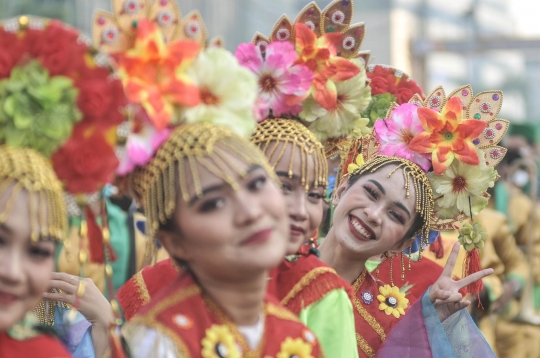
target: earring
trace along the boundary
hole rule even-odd
[[[320,256],[320,252],[316,245],[315,240],[314,238],[310,238],[310,243],[309,254],[312,254],[319,258]]]
[[[405,277],[404,270],[405,270],[404,267],[404,256],[402,251],[400,255],[401,257],[401,280],[403,281]]]
[[[390,283],[392,287],[394,286],[393,279],[393,255],[390,259]]]
[[[411,271],[411,260],[412,244],[409,248],[408,257],[408,270]]]

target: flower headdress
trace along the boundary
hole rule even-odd
[[[428,220],[430,230],[447,231],[455,229],[454,223],[476,215],[487,205],[489,199],[488,188],[493,186],[498,177],[495,168],[507,150],[497,145],[504,135],[509,125],[508,121],[496,118],[502,104],[502,91],[486,91],[474,96],[471,86],[464,86],[454,90],[448,97],[442,87],[438,87],[424,100],[418,95],[414,95],[407,104],[391,105],[386,118],[376,120],[373,134],[362,139],[362,154],[367,166],[374,161],[379,161],[392,156],[398,156],[417,166],[426,174],[421,177],[423,181],[429,181],[433,194],[432,202],[428,203],[434,212]],[[466,263],[467,267],[480,267],[474,262],[479,258],[475,248],[483,245],[472,245],[472,239],[467,238],[462,240],[469,254]],[[420,251],[427,245],[428,235],[424,234]],[[474,236],[482,239],[483,234]],[[471,292],[477,293],[477,286]],[[356,153],[350,153],[353,158]]]
[[[260,124],[253,138],[265,151],[272,137],[279,133],[277,125],[282,127],[281,131],[290,135],[280,134],[282,141],[288,140],[301,148],[306,145],[300,145],[293,140],[292,134],[306,132],[298,122],[311,130],[314,136],[310,143],[320,145],[320,141],[331,143],[331,147],[337,146],[339,141],[346,140],[350,132],[365,125],[367,120],[361,120],[360,113],[369,103],[370,95],[365,72],[365,65],[369,58],[369,51],[361,52],[360,48],[364,35],[364,24],[351,25],[353,10],[353,1],[334,1],[322,10],[314,3],[307,5],[300,13],[293,24],[285,15],[279,19],[268,38],[259,33],[255,34],[252,44],[244,44],[239,47],[237,56],[243,64],[259,76],[259,101],[261,117],[273,122],[278,117],[280,122]],[[292,118],[297,122],[287,122],[286,118]],[[310,138],[310,135],[303,134],[303,139]],[[325,162],[323,155],[318,162]],[[322,171],[317,170],[318,177]],[[319,146],[317,152],[322,153]]]
[[[120,81],[114,78],[95,50],[88,45],[88,41],[75,30],[58,21],[35,17],[22,16],[18,18],[5,20],[0,23],[0,56],[3,60],[0,70],[0,144],[34,149],[50,159],[57,176],[62,181],[70,215],[79,217],[98,195],[102,187],[113,179],[118,160],[114,150],[117,126],[124,120],[122,109],[126,102]],[[88,224],[88,236],[97,235],[97,250],[90,250],[92,261],[102,262],[104,258],[103,239],[91,210],[86,210],[91,217]]]

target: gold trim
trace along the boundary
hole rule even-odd
[[[365,267],[358,279],[354,282],[353,287],[354,294],[353,297],[353,304],[359,313],[362,317],[374,330],[380,337],[382,342],[386,339],[386,335],[384,330],[374,317],[364,308],[358,299],[357,296],[358,291],[365,280],[367,274],[367,270]]]
[[[133,278],[135,286],[140,298],[144,305],[148,304],[150,301],[150,297],[149,292],[145,283],[144,278],[142,274],[142,270],[134,274]]]
[[[357,333],[356,332],[356,336],[357,344],[362,350],[366,355],[369,358],[374,358],[375,356],[375,352],[369,345],[365,339]]]
[[[297,316],[285,308],[281,306],[275,305],[271,303],[267,303],[265,308],[265,312],[267,315],[271,315],[276,317],[280,319],[293,321],[296,322],[300,322]]]
[[[327,267],[319,267],[312,270],[302,277],[302,279],[294,285],[294,287],[290,290],[286,296],[281,302],[282,305],[286,306],[288,302],[292,299],[307,286],[320,275],[329,272],[337,274],[333,268]]]

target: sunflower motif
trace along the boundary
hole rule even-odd
[[[281,351],[277,354],[276,358],[289,358],[293,357],[298,358],[313,358],[312,354],[311,356],[312,346],[300,338],[294,339],[288,337],[281,345]]]
[[[206,335],[201,342],[203,348],[201,354],[203,358],[240,358],[241,355],[230,331],[228,327],[224,325],[213,325],[208,329],[206,331]]]
[[[399,318],[401,314],[402,315],[406,315],[404,309],[408,307],[409,301],[405,296],[405,293],[400,292],[397,286],[384,285],[378,288],[380,293],[377,297],[380,303],[379,305],[379,309],[384,312],[388,315],[392,314],[395,318]]]

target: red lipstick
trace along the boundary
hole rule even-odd
[[[265,229],[255,233],[245,240],[241,242],[241,245],[245,245],[260,244],[264,243],[269,240],[270,237],[273,231],[273,229],[268,228],[270,229]]]

